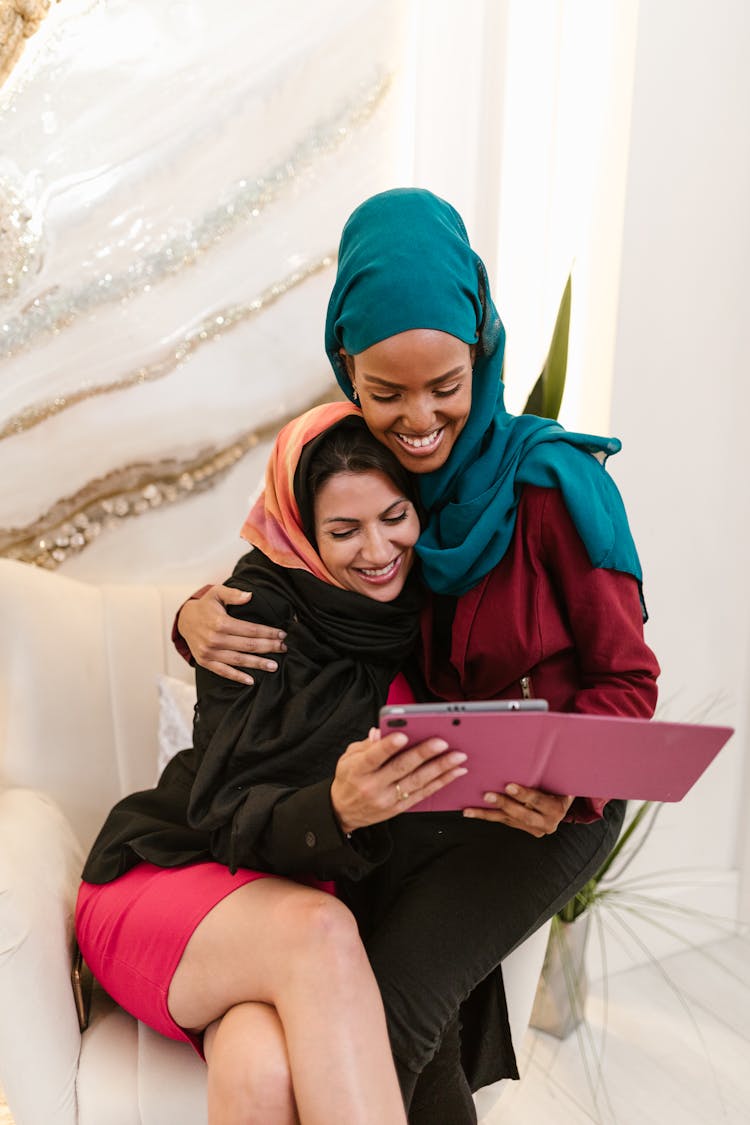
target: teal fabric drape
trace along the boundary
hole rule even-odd
[[[353,212],[342,233],[336,282],[329,303],[325,336],[326,350],[340,386],[351,400],[351,384],[339,349],[355,354],[386,338],[409,329],[425,328],[443,331],[477,347],[470,415],[444,467],[417,478],[428,519],[417,547],[426,583],[435,593],[461,595],[474,586],[504,557],[513,533],[521,488],[525,484],[559,488],[593,565],[630,573],[641,583],[641,568],[620,494],[604,466],[607,457],[622,448],[618,439],[565,431],[557,422],[529,415],[513,416],[504,407],[502,377],[505,331],[491,297],[485,266],[471,247],[461,217],[449,203],[422,189],[396,189],[371,197]]]

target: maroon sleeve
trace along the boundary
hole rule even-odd
[[[179,655],[191,665],[194,663],[191,651],[188,646],[184,638],[179,631],[178,623],[179,615],[183,607],[186,603],[184,602],[178,609],[174,618],[171,635],[171,639]],[[205,585],[191,595],[188,601],[201,598],[212,587]]]
[[[656,707],[659,666],[655,656],[644,640],[642,615],[638,582],[632,575],[592,566],[585,548],[559,491],[551,488],[546,494],[542,525],[543,560],[565,608],[579,663],[581,685],[573,700],[572,710],[579,713],[651,718]],[[566,819],[584,821],[599,817],[607,800],[577,798]]]

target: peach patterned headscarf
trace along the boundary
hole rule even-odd
[[[299,508],[294,491],[295,475],[303,449],[309,442],[347,416],[361,417],[361,412],[350,403],[336,402],[315,407],[294,419],[282,429],[276,439],[267,463],[264,490],[250,511],[241,530],[241,537],[259,549],[270,559],[283,567],[305,570],[322,580],[337,587],[341,585],[330,574],[305,533]]]

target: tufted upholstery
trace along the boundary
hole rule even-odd
[[[125,793],[154,783],[157,758],[157,679],[163,672],[190,681],[191,671],[172,650],[169,633],[174,612],[189,591],[180,586],[90,586],[10,560],[0,560],[0,997],[0,1078],[17,1125],[206,1125],[204,1065],[188,1045],[164,1039],[117,1008],[103,993],[95,990],[90,1027],[80,1036],[69,979],[72,911],[83,856],[111,805]],[[518,1030],[526,1028],[546,942],[545,928],[506,961],[505,975],[512,1025]],[[496,1088],[478,1094],[481,1115],[497,1098]]]

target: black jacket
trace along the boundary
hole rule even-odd
[[[288,652],[280,655],[277,673],[254,672],[255,685],[243,686],[200,668],[196,670],[198,697],[194,727],[194,746],[179,753],[168,765],[155,788],[130,795],[114,806],[93,846],[82,875],[91,883],[110,882],[143,859],[164,867],[209,860],[287,875],[307,872],[320,878],[359,877],[384,860],[391,850],[388,828],[378,825],[343,836],[330,803],[330,786],[338,758],[350,742],[365,738],[387,696],[388,687],[416,641],[419,597],[412,585],[393,603],[382,603],[323,583],[307,572],[281,569],[257,551],[241,559],[228,585],[254,591],[248,606],[231,607],[232,614],[286,629]]]

